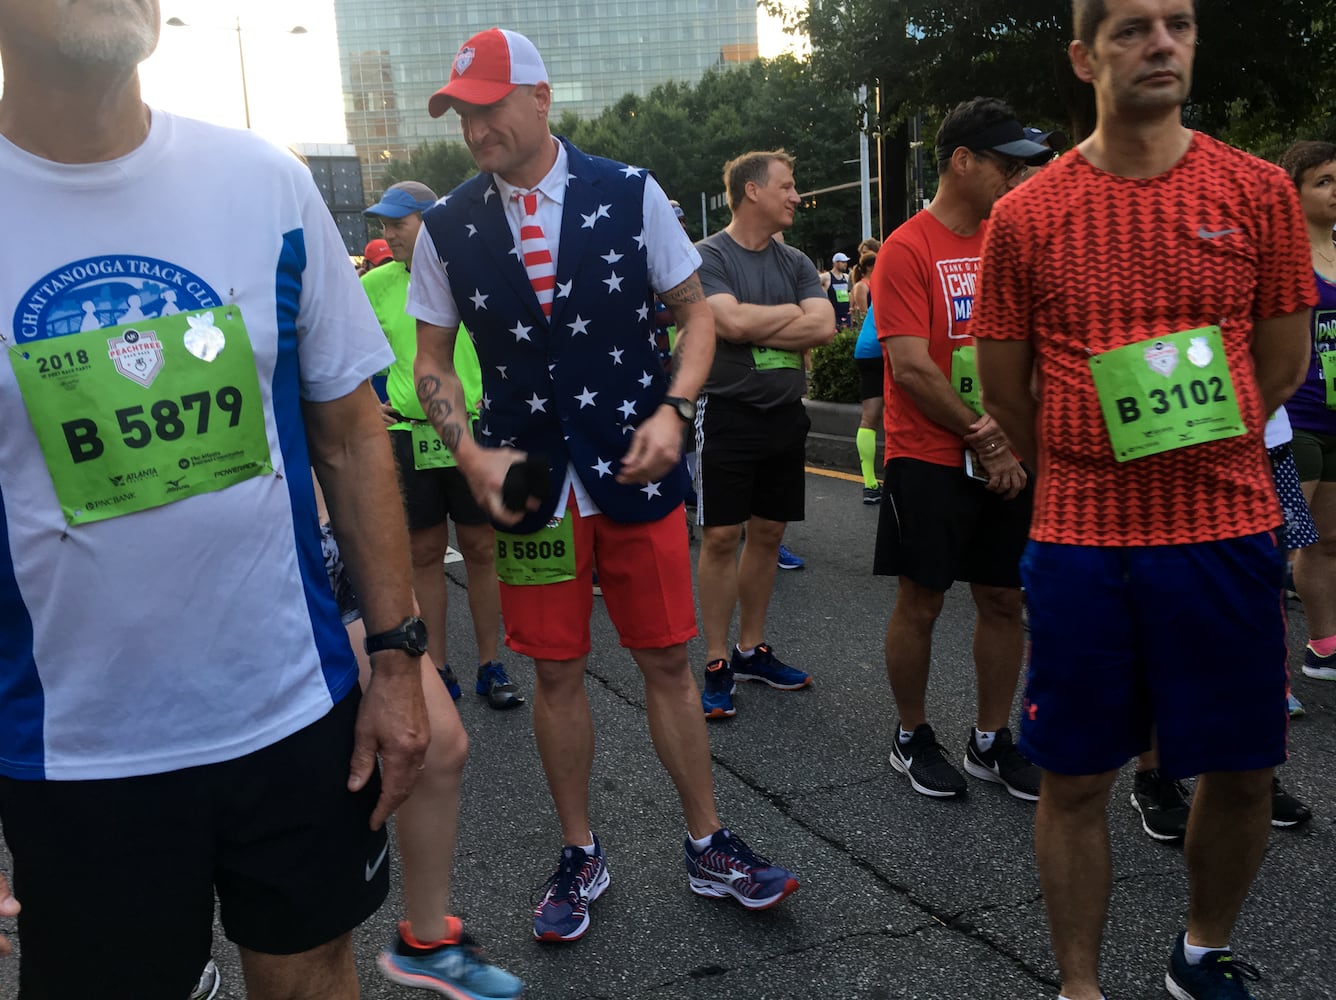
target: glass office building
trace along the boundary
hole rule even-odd
[[[756,0],[496,0],[486,3],[469,0],[334,0],[348,135],[359,152],[368,196],[378,191],[386,162],[406,156],[424,142],[461,138],[456,115],[431,120],[425,108],[430,95],[447,81],[452,60],[461,43],[476,32],[498,25],[520,31],[532,39],[543,57],[553,88],[553,120],[568,110],[590,118],[628,93],[644,95],[656,85],[672,80],[694,83],[708,69],[758,58]]]

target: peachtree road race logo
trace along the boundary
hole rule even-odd
[[[117,371],[124,376],[146,388],[150,386],[163,366],[164,358],[162,344],[152,332],[141,332],[130,328],[119,336],[108,340],[108,353]]]
[[[11,325],[21,343],[219,306],[222,299],[203,279],[179,266],[155,258],[126,254],[116,254],[82,259],[57,268],[37,280],[20,299]]]

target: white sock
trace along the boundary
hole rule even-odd
[[[974,731],[976,745],[981,752],[988,752],[992,746],[996,737],[996,731],[983,732],[976,727]]]
[[[744,660],[749,659],[755,654],[755,646],[747,650],[742,650],[740,646],[734,646],[737,652]]]
[[[596,846],[593,841],[592,832],[591,834],[590,843],[586,845],[575,845],[580,847],[588,856],[592,856],[596,851]]]
[[[688,838],[694,850],[698,852],[703,851],[709,847],[712,840],[713,834],[700,839],[691,838],[688,831]]]
[[[1229,951],[1229,945],[1219,948],[1195,946],[1188,943],[1185,937],[1184,944],[1184,951],[1186,960],[1189,965],[1199,965],[1204,957],[1209,953],[1213,951]]]
[[[898,735],[899,742],[903,745],[908,744],[913,736],[913,732],[908,732],[901,728]]]

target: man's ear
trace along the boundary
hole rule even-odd
[[[1091,63],[1091,56],[1090,49],[1081,40],[1073,40],[1069,46],[1068,54],[1074,73],[1079,80],[1088,84],[1093,82],[1094,72]]]
[[[968,170],[970,161],[973,157],[973,153],[965,147],[961,146],[956,148],[952,153],[950,159],[950,164],[952,171],[959,174],[963,174]]]
[[[544,118],[548,116],[552,97],[550,85],[546,82],[540,82],[534,85],[533,95],[537,109]]]

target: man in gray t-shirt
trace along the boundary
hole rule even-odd
[[[702,701],[707,718],[732,717],[734,680],[758,680],[783,691],[809,685],[810,676],[780,661],[764,638],[765,619],[786,522],[803,519],[805,439],[810,424],[801,400],[805,387],[802,351],[831,341],[835,331],[834,313],[814,266],[807,257],[775,237],[791,224],[799,200],[790,156],[782,151],[744,153],[723,168],[732,219],[726,229],[698,243],[702,287],[714,314],[717,339],[715,359],[700,399],[697,420],[700,474],[698,517],[703,529],[698,582],[708,657]],[[728,635],[733,609],[740,604],[739,641],[730,651]],[[737,550],[745,523],[747,537],[739,558]]]

